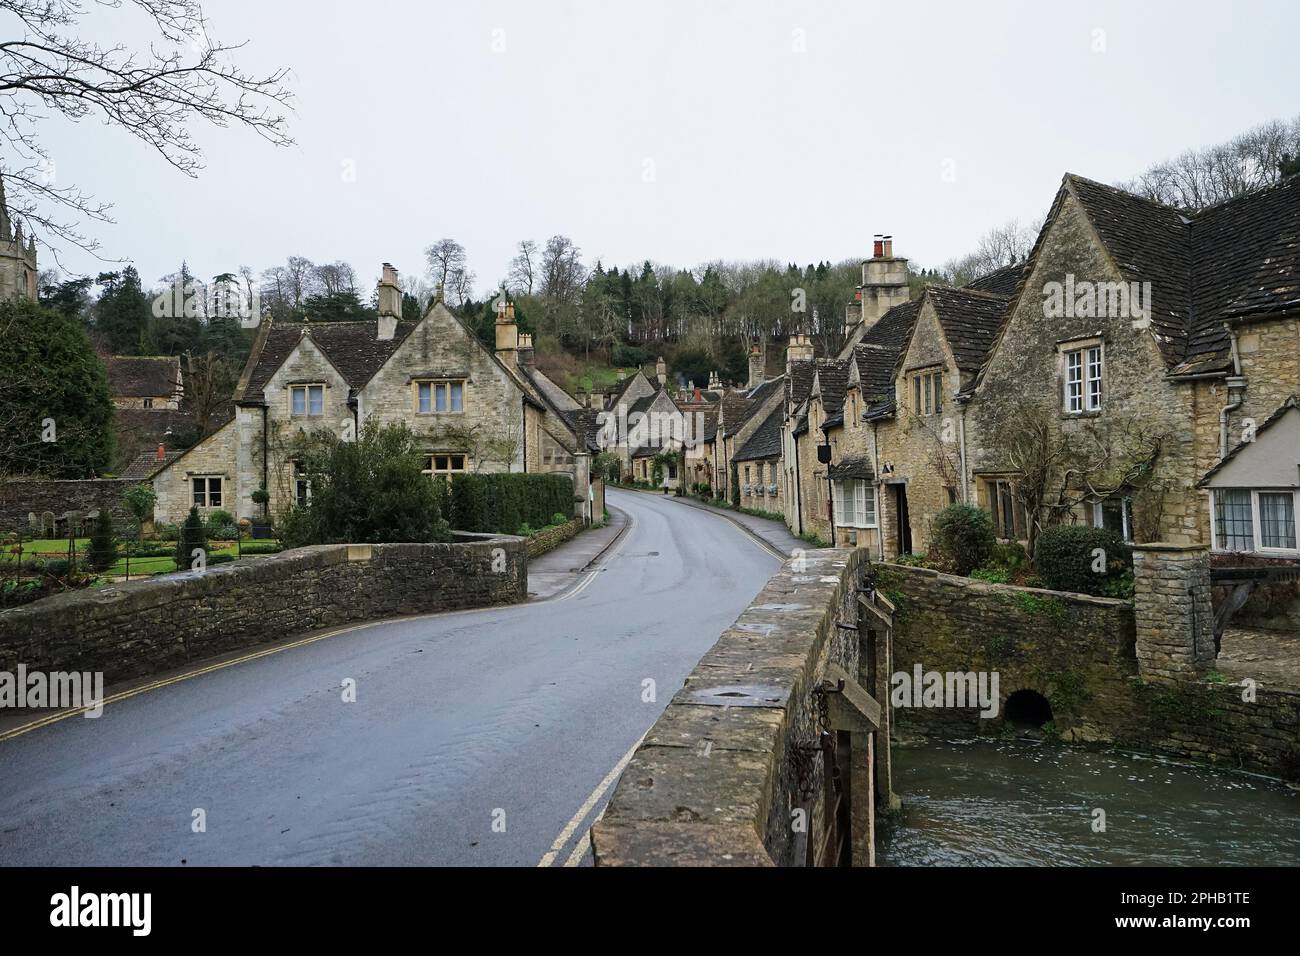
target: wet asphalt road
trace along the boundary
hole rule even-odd
[[[611,491],[609,501],[634,520],[586,588],[553,601],[373,626],[196,677],[108,706],[100,719],[70,718],[0,743],[0,865],[536,865],[598,785],[648,728],[697,661],[777,569],[779,561],[727,521],[649,495]],[[554,855],[562,866],[581,844],[608,791]],[[356,679],[356,702],[343,703],[341,682]],[[646,679],[656,682],[656,702],[642,702]],[[207,832],[192,832],[196,809],[204,811]]]

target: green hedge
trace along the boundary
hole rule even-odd
[[[1046,529],[1038,536],[1035,548],[1035,563],[1044,588],[1102,596],[1119,596],[1132,569],[1132,549],[1116,532],[1082,525],[1063,525]]]
[[[572,479],[569,475],[554,474],[499,473],[495,474],[457,474],[447,490],[450,506],[444,513],[448,514],[453,530],[469,532],[517,534],[523,524],[533,528],[545,527],[557,514],[567,521],[574,516],[574,488]]]

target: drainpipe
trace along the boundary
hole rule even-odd
[[[801,482],[797,438],[791,433],[791,442],[794,453],[795,495],[795,502],[796,520],[798,528],[797,534],[803,536]]]
[[[268,424],[267,420],[268,412],[268,406],[264,403],[261,408],[262,422],[262,488],[269,493],[268,466],[268,437],[267,432]],[[263,506],[263,522],[270,522],[269,499]]]
[[[881,477],[878,441],[878,424],[874,419],[871,423],[876,499],[877,533],[877,546],[878,556],[881,562],[885,561],[883,542],[883,523],[882,519],[884,507],[884,483]]]
[[[967,465],[967,457],[965,435],[965,405],[962,403],[959,420],[959,446],[961,491],[963,504],[969,504],[969,487]]]
[[[1227,456],[1229,449],[1229,416],[1243,405],[1246,379],[1242,374],[1236,336],[1233,329],[1225,323],[1225,328],[1229,334],[1234,374],[1226,379],[1229,403],[1222,407],[1219,415],[1220,437],[1220,461]]]
[[[522,433],[523,444],[522,445],[523,457],[522,464],[523,472],[527,474],[527,414],[526,416],[527,401],[526,397],[521,397]]]

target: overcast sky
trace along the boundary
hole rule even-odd
[[[41,133],[56,162],[57,176],[115,204],[115,225],[90,225],[105,255],[133,260],[148,284],[187,260],[196,275],[281,263],[290,254],[351,262],[369,286],[387,259],[405,273],[425,270],[423,249],[442,236],[464,243],[481,293],[503,278],[516,241],[565,233],[578,243],[587,262],[625,265],[645,259],[687,267],[712,259],[838,260],[868,255],[873,232],[893,233],[896,252],[926,266],[969,251],[989,226],[1042,216],[1066,170],[1111,183],[1192,146],[1210,145],[1261,122],[1300,113],[1300,4],[1286,3],[892,2],[560,2],[269,2],[265,0],[206,0],[212,36],[250,42],[239,62],[254,73],[287,65],[296,97],[290,148],[274,149],[247,131],[196,127],[207,167],[191,181],[121,130],[51,121]],[[102,29],[104,39],[148,37],[142,18],[120,11]],[[93,273],[104,266],[72,251],[67,263]]]

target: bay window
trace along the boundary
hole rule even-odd
[[[870,482],[863,480],[842,480],[833,482],[834,510],[835,523],[838,527],[877,528],[876,489]]]

